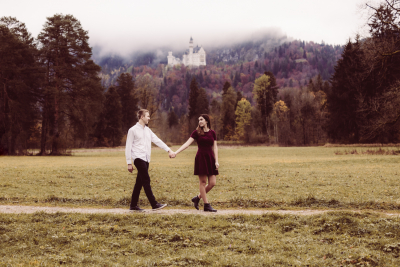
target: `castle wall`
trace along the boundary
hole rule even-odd
[[[206,66],[206,54],[203,48],[202,47],[195,53],[193,53],[193,45],[192,38],[189,44],[189,53],[183,55],[182,60],[179,59],[172,56],[172,52],[169,52],[167,57],[168,61],[168,65],[173,66],[179,64],[183,64],[186,66]]]

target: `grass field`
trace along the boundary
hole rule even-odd
[[[91,215],[58,213],[54,214],[37,213],[32,215],[0,214],[0,266],[56,266],[60,265],[77,266],[399,266],[400,239],[400,218],[385,218],[366,213],[335,212],[329,214],[309,216],[300,216],[271,214],[260,216],[245,216],[155,215],[136,214],[128,215]]]
[[[123,215],[101,214],[0,214],[0,266],[54,266],[58,265],[79,266],[400,266],[400,217],[390,217],[372,213],[367,209],[400,210],[400,202],[398,186],[400,155],[370,155],[361,153],[368,147],[357,148],[358,154],[345,153],[350,149],[334,147],[290,148],[268,147],[220,147],[220,174],[217,179],[217,185],[208,196],[216,209],[244,208],[299,209],[303,208],[334,209],[365,209],[360,213],[337,211],[319,215],[307,216],[268,214],[257,216],[236,215],[232,216],[221,216],[136,214]],[[73,156],[59,157],[0,157],[0,204],[8,204],[49,206],[128,207],[136,175],[127,172],[123,151],[109,150],[78,151]],[[150,171],[153,189],[158,201],[167,203],[175,208],[189,208],[190,200],[197,192],[197,178],[193,174],[193,165],[196,149],[190,148],[175,159],[169,159],[167,153],[158,149],[153,150]],[[149,208],[147,200],[142,192],[141,206]]]
[[[220,174],[217,178],[217,185],[209,195],[209,199],[215,208],[241,207],[246,208],[302,208],[306,207],[325,208],[347,208],[396,210],[400,209],[400,193],[399,189],[400,171],[400,155],[366,155],[361,153],[363,149],[371,149],[366,147],[355,148],[360,154],[353,155],[344,153],[349,148],[309,147],[300,148],[270,147],[221,147],[219,152],[220,156]],[[128,207],[136,175],[136,170],[131,175],[126,169],[124,151],[102,150],[75,152],[73,156],[47,157],[26,156],[22,157],[0,157],[0,203],[13,203],[35,205],[50,205]],[[193,175],[193,166],[196,149],[192,147],[178,155],[176,159],[170,159],[165,151],[153,148],[150,172],[154,193],[158,201],[167,203],[175,207],[187,207],[191,205],[190,199],[198,192],[198,178]],[[148,208],[148,201],[142,191],[140,205]]]

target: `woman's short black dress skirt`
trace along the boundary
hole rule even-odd
[[[215,164],[215,158],[214,154],[213,149],[214,140],[216,140],[216,132],[210,129],[208,132],[204,132],[204,135],[199,135],[196,130],[192,132],[191,137],[195,139],[198,145],[198,149],[195,160],[194,175],[217,175],[219,174]]]

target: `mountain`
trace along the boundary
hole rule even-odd
[[[230,82],[237,91],[241,91],[244,97],[252,101],[253,81],[267,71],[271,71],[275,76],[279,88],[299,88],[308,84],[310,80],[320,74],[323,80],[329,80],[334,71],[335,64],[341,56],[344,47],[289,39],[285,36],[274,37],[268,36],[257,40],[249,40],[229,45],[223,45],[216,47],[205,48],[207,55],[207,66],[199,68],[188,68],[184,66],[167,67],[166,53],[172,49],[164,47],[148,52],[137,52],[128,57],[114,55],[99,57],[94,57],[95,62],[102,67],[101,78],[105,87],[115,84],[117,77],[124,72],[132,73],[135,78],[148,74],[158,81],[160,93],[166,97],[163,108],[169,109],[172,105],[179,114],[184,114],[187,110],[187,100],[191,78],[195,77],[201,87],[205,88],[210,100],[220,98],[223,85],[226,81]],[[185,51],[174,51],[174,55],[179,57]]]

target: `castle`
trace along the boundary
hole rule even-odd
[[[206,55],[205,50],[201,47],[198,46],[194,47],[193,44],[193,40],[191,36],[189,44],[189,48],[184,54],[182,60],[173,56],[171,51],[169,52],[167,57],[169,66],[175,66],[173,65],[183,64],[186,66],[194,66],[196,67],[201,66],[205,66],[206,64]]]

